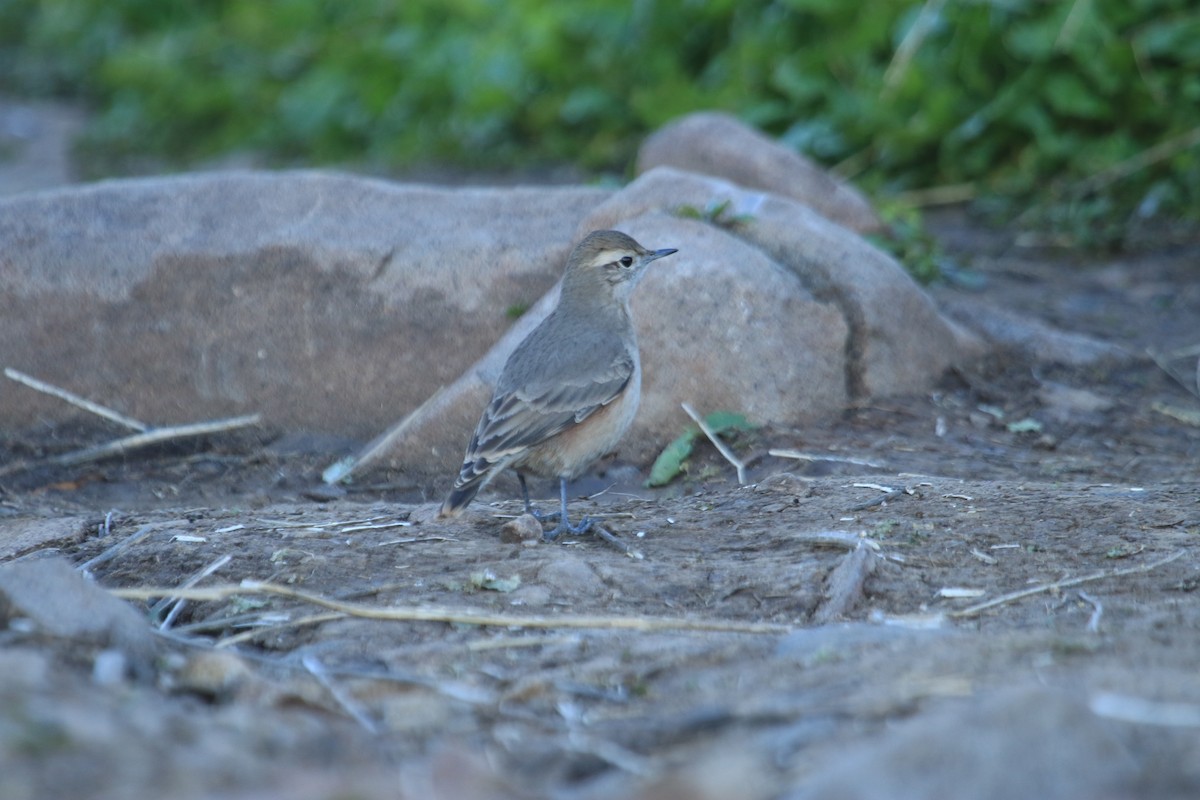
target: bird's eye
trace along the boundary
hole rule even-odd
[[[620,260],[621,265],[625,267],[629,267],[632,265],[633,261],[632,257],[628,256],[623,256]]]

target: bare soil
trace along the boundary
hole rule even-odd
[[[578,798],[1023,797],[1200,797],[1200,408],[1195,385],[1196,356],[1151,360],[1200,343],[1200,268],[1196,249],[1078,263],[1062,254],[1014,250],[1005,238],[947,218],[937,228],[948,249],[986,281],[977,299],[1125,347],[1129,356],[1084,368],[1037,364],[1015,351],[949,376],[929,395],[885,400],[795,430],[761,429],[732,443],[751,466],[747,487],[709,446],[701,445],[680,482],[658,493],[640,488],[641,472],[614,464],[579,486],[571,510],[594,515],[641,558],[587,535],[556,544],[502,543],[500,526],[519,511],[514,483],[500,482],[461,523],[433,523],[419,488],[386,480],[332,498],[315,489],[319,471],[354,444],[257,430],[82,467],[26,469],[0,478],[0,544],[6,561],[58,556],[80,565],[138,531],[145,537],[89,571],[104,588],[178,587],[224,556],[231,558],[198,586],[232,586],[248,578],[355,605],[337,610],[251,588],[186,603],[171,622],[152,676],[102,677],[106,647],[65,637],[47,637],[11,618],[0,642],[0,797]],[[82,418],[78,426],[4,433],[0,462],[28,461],[114,436]],[[364,610],[434,608],[519,621],[371,619]],[[873,542],[875,549],[822,540],[828,531]],[[130,600],[158,624],[167,612],[150,601]],[[793,449],[820,460],[769,456],[771,449]]]

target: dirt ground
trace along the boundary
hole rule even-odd
[[[1059,253],[1025,251],[949,216],[936,225],[948,250],[985,282],[982,289],[939,288],[1122,346],[1128,355],[1087,369],[1038,364],[1015,352],[945,378],[929,395],[886,400],[794,430],[758,430],[731,443],[750,466],[746,487],[708,445],[700,446],[683,481],[652,494],[633,468],[613,466],[577,487],[572,508],[594,514],[633,554],[587,535],[554,545],[501,542],[500,529],[518,510],[514,482],[500,482],[461,523],[433,523],[418,488],[385,478],[334,498],[314,489],[319,471],[354,444],[257,430],[83,467],[19,469],[0,478],[0,573],[52,557],[78,565],[110,552],[87,571],[106,589],[177,588],[216,564],[182,608],[128,592],[141,617],[169,623],[143,659],[108,628],[97,632],[101,603],[62,603],[61,615],[81,617],[76,632],[48,632],[0,590],[0,796],[104,798],[808,798],[1179,798],[1200,796],[1200,406],[1194,383],[1200,328],[1200,250],[1192,248],[1078,264]],[[82,417],[79,425],[0,433],[0,463],[31,461],[115,435]]]

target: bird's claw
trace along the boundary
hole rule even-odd
[[[555,541],[563,534],[581,535],[588,532],[592,527],[594,520],[590,517],[584,516],[577,525],[572,526],[564,519],[554,528],[543,533],[544,541],[551,542]],[[552,516],[561,516],[557,512]]]

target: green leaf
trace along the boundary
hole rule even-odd
[[[519,575],[514,575],[507,578],[499,578],[490,569],[471,573],[470,578],[470,584],[477,589],[508,593],[520,588],[521,582]]]
[[[706,423],[715,433],[720,434],[729,431],[746,431],[755,429],[757,426],[747,421],[744,415],[732,412],[717,411],[709,414],[704,418]]]
[[[1042,431],[1043,427],[1040,422],[1032,418],[1027,417],[1020,420],[1009,423],[1006,427],[1009,432],[1014,433],[1037,433]]]
[[[685,462],[693,451],[695,440],[703,434],[697,426],[690,426],[683,434],[669,444],[655,460],[645,485],[652,488],[667,485],[685,471]],[[746,419],[744,415],[732,412],[716,411],[705,416],[704,421],[716,435],[732,431],[748,431],[757,427]]]
[[[1102,101],[1084,81],[1074,74],[1065,72],[1054,72],[1047,76],[1043,89],[1052,108],[1065,115],[1087,119],[1102,119],[1108,116],[1108,104]]]
[[[701,432],[693,426],[682,435],[670,443],[655,460],[645,485],[649,487],[657,487],[666,485],[672,481],[684,471],[684,462],[692,453],[695,437]]]

